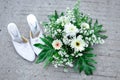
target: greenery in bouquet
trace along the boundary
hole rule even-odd
[[[45,63],[45,67],[49,65],[49,64],[53,64],[56,68],[60,66],[63,66],[64,68],[71,67],[76,71],[79,71],[80,73],[83,71],[84,71],[86,75],[90,75],[94,73],[92,72],[96,69],[94,65],[94,64],[98,63],[94,60],[94,57],[96,57],[96,54],[93,53],[93,45],[98,44],[103,44],[105,39],[108,37],[101,32],[105,32],[105,30],[103,30],[103,26],[98,23],[98,20],[95,21],[88,15],[83,14],[79,9],[79,0],[72,10],[68,8],[67,7],[66,12],[59,14],[58,14],[56,10],[55,13],[51,15],[48,16],[49,20],[49,22],[44,22],[43,25],[45,27],[45,31],[46,33],[44,36],[44,38],[39,38],[45,43],[43,44],[38,43],[34,45],[41,49],[43,49],[42,50],[38,56],[36,63],[46,62]]]

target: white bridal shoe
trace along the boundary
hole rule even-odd
[[[14,44],[15,49],[20,56],[29,61],[34,61],[35,57],[35,55],[32,49],[30,44],[29,43],[27,39],[20,35],[19,31],[16,25],[17,24],[11,23],[9,23],[7,29],[8,27],[8,31],[12,38],[13,46]]]
[[[43,29],[41,28],[40,27],[36,18],[33,14],[29,14],[27,17],[27,21],[30,28],[30,38],[31,44],[33,49],[36,54],[36,55],[40,55],[39,54],[41,51],[42,50],[34,46],[34,44],[39,43],[43,44],[43,43],[40,39],[40,37],[43,37]]]

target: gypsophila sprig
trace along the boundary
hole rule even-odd
[[[35,44],[35,46],[41,49],[43,49],[42,50],[38,56],[38,58],[35,63],[39,63],[45,61],[45,66],[49,65],[50,63],[54,65],[55,67],[56,68],[60,66],[61,66],[65,67],[65,71],[68,66],[73,68],[75,71],[79,71],[80,73],[83,71],[84,71],[86,75],[91,75],[96,68],[95,68],[94,64],[96,64],[96,62],[93,58],[97,56],[92,52],[93,50],[93,45],[96,44],[103,44],[105,38],[106,40],[107,36],[102,34],[100,34],[106,30],[103,30],[103,26],[98,23],[98,20],[94,21],[92,19],[90,16],[84,14],[80,11],[79,10],[79,0],[78,2],[73,9],[68,8],[67,7],[66,12],[59,14],[58,14],[56,10],[55,13],[51,15],[48,16],[48,17],[50,21],[48,22],[44,22],[44,25],[46,33],[44,37],[45,38],[39,38],[45,43],[43,44]]]

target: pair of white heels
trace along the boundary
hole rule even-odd
[[[43,37],[43,29],[39,27],[38,21],[37,21],[36,17],[32,14],[31,14],[27,16],[28,25],[30,26],[30,44],[29,42],[25,37],[21,36],[17,27],[15,23],[9,23],[7,29],[8,27],[8,31],[9,33],[12,38],[13,46],[14,44],[15,49],[20,56],[29,61],[34,61],[35,59],[35,54],[38,55],[40,55],[38,54],[42,51],[33,45],[36,43],[42,43],[43,45],[43,43],[40,39],[40,37]]]

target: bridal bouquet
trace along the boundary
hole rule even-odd
[[[93,45],[96,44],[102,44],[104,43],[104,39],[108,37],[107,36],[100,33],[102,32],[105,32],[105,30],[103,30],[103,26],[98,23],[98,20],[94,21],[93,22],[92,18],[87,15],[83,14],[80,10],[79,12],[79,1],[74,7],[73,9],[66,8],[66,12],[59,14],[58,14],[56,10],[55,13],[51,15],[48,16],[49,20],[49,22],[44,22],[43,25],[45,27],[45,31],[46,33],[43,38],[39,38],[43,41],[43,44],[38,43],[33,46],[35,46],[41,49],[43,49],[42,50],[38,56],[36,63],[46,62],[44,66],[48,66],[49,64],[53,64],[56,68],[60,66],[63,66],[64,68],[71,67],[76,71],[79,71],[80,73],[83,71],[84,71],[86,75],[91,75],[96,68],[95,68],[94,64],[96,64],[96,61],[92,58],[96,57],[96,54],[93,53]]]

